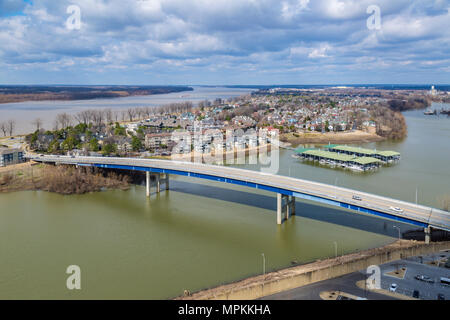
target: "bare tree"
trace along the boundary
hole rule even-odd
[[[92,110],[84,110],[78,113],[74,116],[78,123],[82,123],[86,125],[88,125],[90,122],[92,118]]]
[[[36,118],[32,123],[36,128],[36,131],[40,131],[41,128],[43,123],[41,119],[40,118]]]
[[[118,122],[120,112],[116,110],[116,111],[113,112],[114,118],[116,123],[117,122]]]
[[[128,108],[126,112],[128,116],[130,122],[132,122],[136,114],[136,110],[132,108]]]
[[[71,116],[66,113],[61,113],[56,116],[56,120],[57,122],[61,127],[61,129],[64,129],[70,126],[71,120]]]
[[[102,110],[93,110],[91,113],[92,120],[95,126],[101,126],[103,122],[104,115],[104,111]]]
[[[121,113],[121,117],[122,121],[125,121],[127,117],[127,111],[123,110]]]
[[[144,113],[144,112],[143,108],[136,108],[135,111],[136,116],[137,114],[137,119],[139,120],[143,119]]]
[[[106,121],[108,124],[113,122],[113,113],[111,109],[107,109],[103,112],[105,113],[105,117]]]
[[[16,123],[15,120],[10,119],[10,120],[7,121],[7,127],[9,134],[9,136],[12,136],[13,134],[13,132],[15,128]]]
[[[152,113],[152,111],[150,107],[146,107],[143,109],[143,113],[144,115],[147,119],[150,118],[150,117]]]
[[[7,124],[5,122],[1,122],[3,123],[0,123],[0,129],[3,133],[5,137],[6,135],[8,130],[7,129]]]

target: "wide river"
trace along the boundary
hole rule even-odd
[[[297,216],[280,226],[276,225],[275,209],[276,201],[273,194],[235,186],[178,177],[171,177],[171,191],[145,199],[145,187],[137,186],[128,191],[110,191],[83,195],[63,196],[41,192],[20,192],[0,195],[0,299],[166,299],[182,294],[185,289],[193,291],[263,273],[263,253],[266,259],[266,271],[287,267],[294,263],[302,263],[363,249],[380,246],[394,241],[397,236],[395,225],[406,231],[410,226],[297,201]],[[409,128],[409,137],[400,143],[387,142],[365,145],[380,149],[399,150],[402,154],[402,161],[398,165],[370,174],[355,174],[302,163],[292,158],[292,151],[285,150],[280,153],[280,174],[293,176],[357,189],[413,202],[418,188],[418,202],[437,207],[439,197],[450,193],[450,147],[450,122],[448,118],[425,117],[421,111],[405,112]],[[81,269],[81,290],[69,291],[66,287],[66,267],[77,264]],[[258,169],[255,165],[241,165],[245,168]]]
[[[179,92],[175,93],[144,96],[135,96],[120,98],[96,99],[88,100],[66,101],[38,101],[14,103],[0,104],[0,121],[12,119],[16,121],[16,128],[13,134],[26,134],[37,129],[32,123],[35,119],[40,118],[43,122],[44,129],[53,129],[56,115],[64,112],[73,115],[83,110],[90,109],[110,109],[114,111],[123,111],[129,108],[142,107],[155,107],[177,102],[191,101],[195,104],[203,100],[214,100],[219,97],[223,99],[237,97],[252,91],[248,89],[216,87],[206,87],[192,86],[194,91]]]

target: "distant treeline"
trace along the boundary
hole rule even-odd
[[[404,99],[395,99],[388,101],[388,105],[392,110],[401,112],[403,111],[428,108],[431,104],[431,99],[429,99],[422,97],[414,97],[416,98]]]
[[[0,86],[0,103],[20,102],[27,101],[60,100],[83,100],[101,98],[112,98],[130,96],[164,94],[178,92],[193,91],[193,88],[185,86]]]

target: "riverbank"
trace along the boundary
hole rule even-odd
[[[137,96],[145,96],[161,94],[166,94],[193,91],[193,88],[185,86],[80,86],[78,87],[66,86],[0,86],[1,91],[0,96],[0,104],[36,101],[65,101],[86,100],[112,98],[119,98]]]
[[[168,156],[154,156],[149,158],[156,159],[178,161],[196,162],[199,158],[202,162],[211,164],[216,163],[227,163],[227,160],[231,160],[231,158],[239,163],[241,161],[245,162],[248,157],[268,154],[272,150],[278,149],[278,147],[274,147],[270,144],[241,149],[236,149],[228,151],[224,151],[220,154],[216,155],[214,151],[210,153],[202,153],[194,151],[188,152],[190,153],[175,154]]]
[[[112,189],[118,189],[125,190],[129,189],[131,178],[127,174],[122,175],[112,172],[105,172],[88,168],[78,168],[62,166],[54,166],[29,162],[0,168],[0,193],[6,193],[24,191],[40,190],[65,195],[78,194],[82,194]]]
[[[380,248],[371,249],[331,259],[320,260],[307,264],[281,270],[263,275],[252,277],[233,283],[197,292],[191,295],[176,298],[176,300],[252,300],[309,284],[333,278],[361,270],[365,269],[371,265],[378,265],[408,257],[437,252],[441,250],[446,250],[450,248],[450,242],[434,243],[428,245],[422,242],[401,240]]]
[[[286,142],[288,142],[294,145],[305,144],[356,144],[374,142],[379,142],[384,141],[387,139],[374,133],[370,133],[359,130],[353,130],[355,131],[341,132],[313,133],[293,133],[285,134],[281,135],[280,140]]]

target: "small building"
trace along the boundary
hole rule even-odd
[[[25,161],[24,157],[24,153],[23,150],[19,149],[0,148],[0,167],[3,167],[9,165],[21,163]]]

